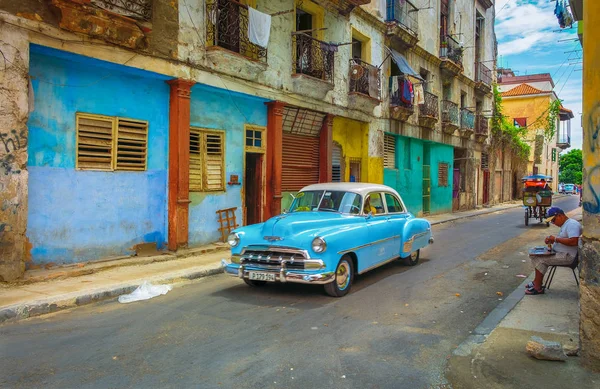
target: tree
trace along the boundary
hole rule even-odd
[[[559,156],[559,182],[564,183],[571,183],[579,185],[583,184],[582,183],[582,176],[583,166],[582,151],[579,149],[572,149],[567,154]]]

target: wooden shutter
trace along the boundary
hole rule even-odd
[[[120,170],[141,171],[146,170],[147,152],[148,122],[138,121],[129,119],[117,118],[117,139],[116,160],[115,169]]]
[[[342,161],[342,147],[338,144],[333,144],[332,149],[332,182],[343,182]]]
[[[390,169],[396,169],[395,157],[396,145],[396,140],[395,136],[386,134],[384,138],[384,167]]]
[[[203,139],[205,154],[204,187],[204,191],[219,191],[224,190],[224,134],[219,132],[207,132],[203,134]]]
[[[284,132],[282,143],[282,191],[297,191],[307,185],[318,183],[319,179],[319,138],[307,136],[292,134]]]
[[[109,171],[113,169],[112,158],[113,148],[114,120],[113,118],[94,115],[89,115],[77,114],[76,118],[77,128],[77,144],[76,161],[78,169],[105,170]]]
[[[449,186],[448,181],[449,183],[448,175],[449,171],[449,167],[448,163],[439,163],[438,174],[438,186],[442,186],[446,187]]]
[[[202,161],[201,138],[201,133],[199,129],[194,128],[190,128],[190,144],[189,173],[189,191],[202,191]]]

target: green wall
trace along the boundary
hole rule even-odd
[[[431,181],[431,214],[440,213],[452,212],[452,193],[453,171],[454,147],[437,143],[429,143],[430,151]],[[448,186],[443,187],[439,186],[438,177],[439,163],[449,163]]]

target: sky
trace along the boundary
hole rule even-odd
[[[512,69],[516,75],[521,75],[541,73],[550,73],[554,81],[556,92],[564,107],[572,110],[575,117],[571,121],[571,149],[581,149],[582,143],[581,115],[582,109],[582,52],[579,40],[574,40],[577,36],[577,27],[575,22],[572,28],[561,29],[557,18],[554,14],[556,0],[495,0],[496,17],[495,30],[498,42],[498,67],[507,67]]]

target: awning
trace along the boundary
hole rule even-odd
[[[420,74],[414,71],[404,56],[396,51],[390,48],[390,53],[393,60],[397,65],[402,73],[411,76],[420,80],[424,81]]]

